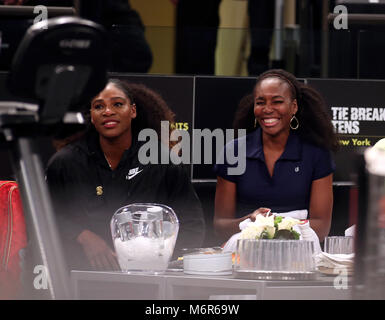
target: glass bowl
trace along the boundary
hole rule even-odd
[[[111,234],[118,260],[121,270],[126,272],[155,273],[164,272],[167,268],[173,253],[179,229],[179,224],[178,219],[175,213],[171,208],[161,204],[143,203],[133,204],[123,207],[116,211],[111,220]]]
[[[316,275],[316,271],[314,245],[313,241],[299,240],[259,240],[239,239],[237,242],[237,247],[235,259],[235,273],[240,276],[250,277],[257,279],[286,279],[290,280],[311,279]]]

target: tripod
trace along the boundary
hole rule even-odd
[[[0,102],[0,130],[9,148],[16,178],[20,188],[22,201],[33,251],[38,253],[42,267],[41,279],[46,280],[50,299],[71,299],[72,293],[67,265],[64,256],[48,188],[44,178],[44,171],[38,154],[35,150],[36,138],[53,130],[58,124],[73,123],[80,123],[84,120],[77,109],[103,88],[106,82],[106,70],[105,31],[100,26],[89,21],[73,17],[61,17],[43,21],[29,28],[15,55],[9,78],[10,89],[17,95],[38,100],[37,104],[14,102]]]

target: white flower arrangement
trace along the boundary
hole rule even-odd
[[[257,215],[255,221],[248,224],[248,226],[244,229],[242,231],[240,235],[240,239],[294,239],[298,240],[300,238],[300,234],[293,230],[293,226],[294,226],[302,222],[300,220],[289,217],[285,217],[272,215],[265,216],[261,215]]]

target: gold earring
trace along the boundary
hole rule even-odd
[[[290,128],[293,130],[297,130],[299,127],[299,122],[295,115],[293,115],[290,121]],[[297,122],[296,123],[295,126],[293,126],[293,121]]]

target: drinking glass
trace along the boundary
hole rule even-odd
[[[324,243],[324,252],[331,254],[350,254],[354,252],[354,238],[351,236],[329,236],[331,237],[326,237]]]

